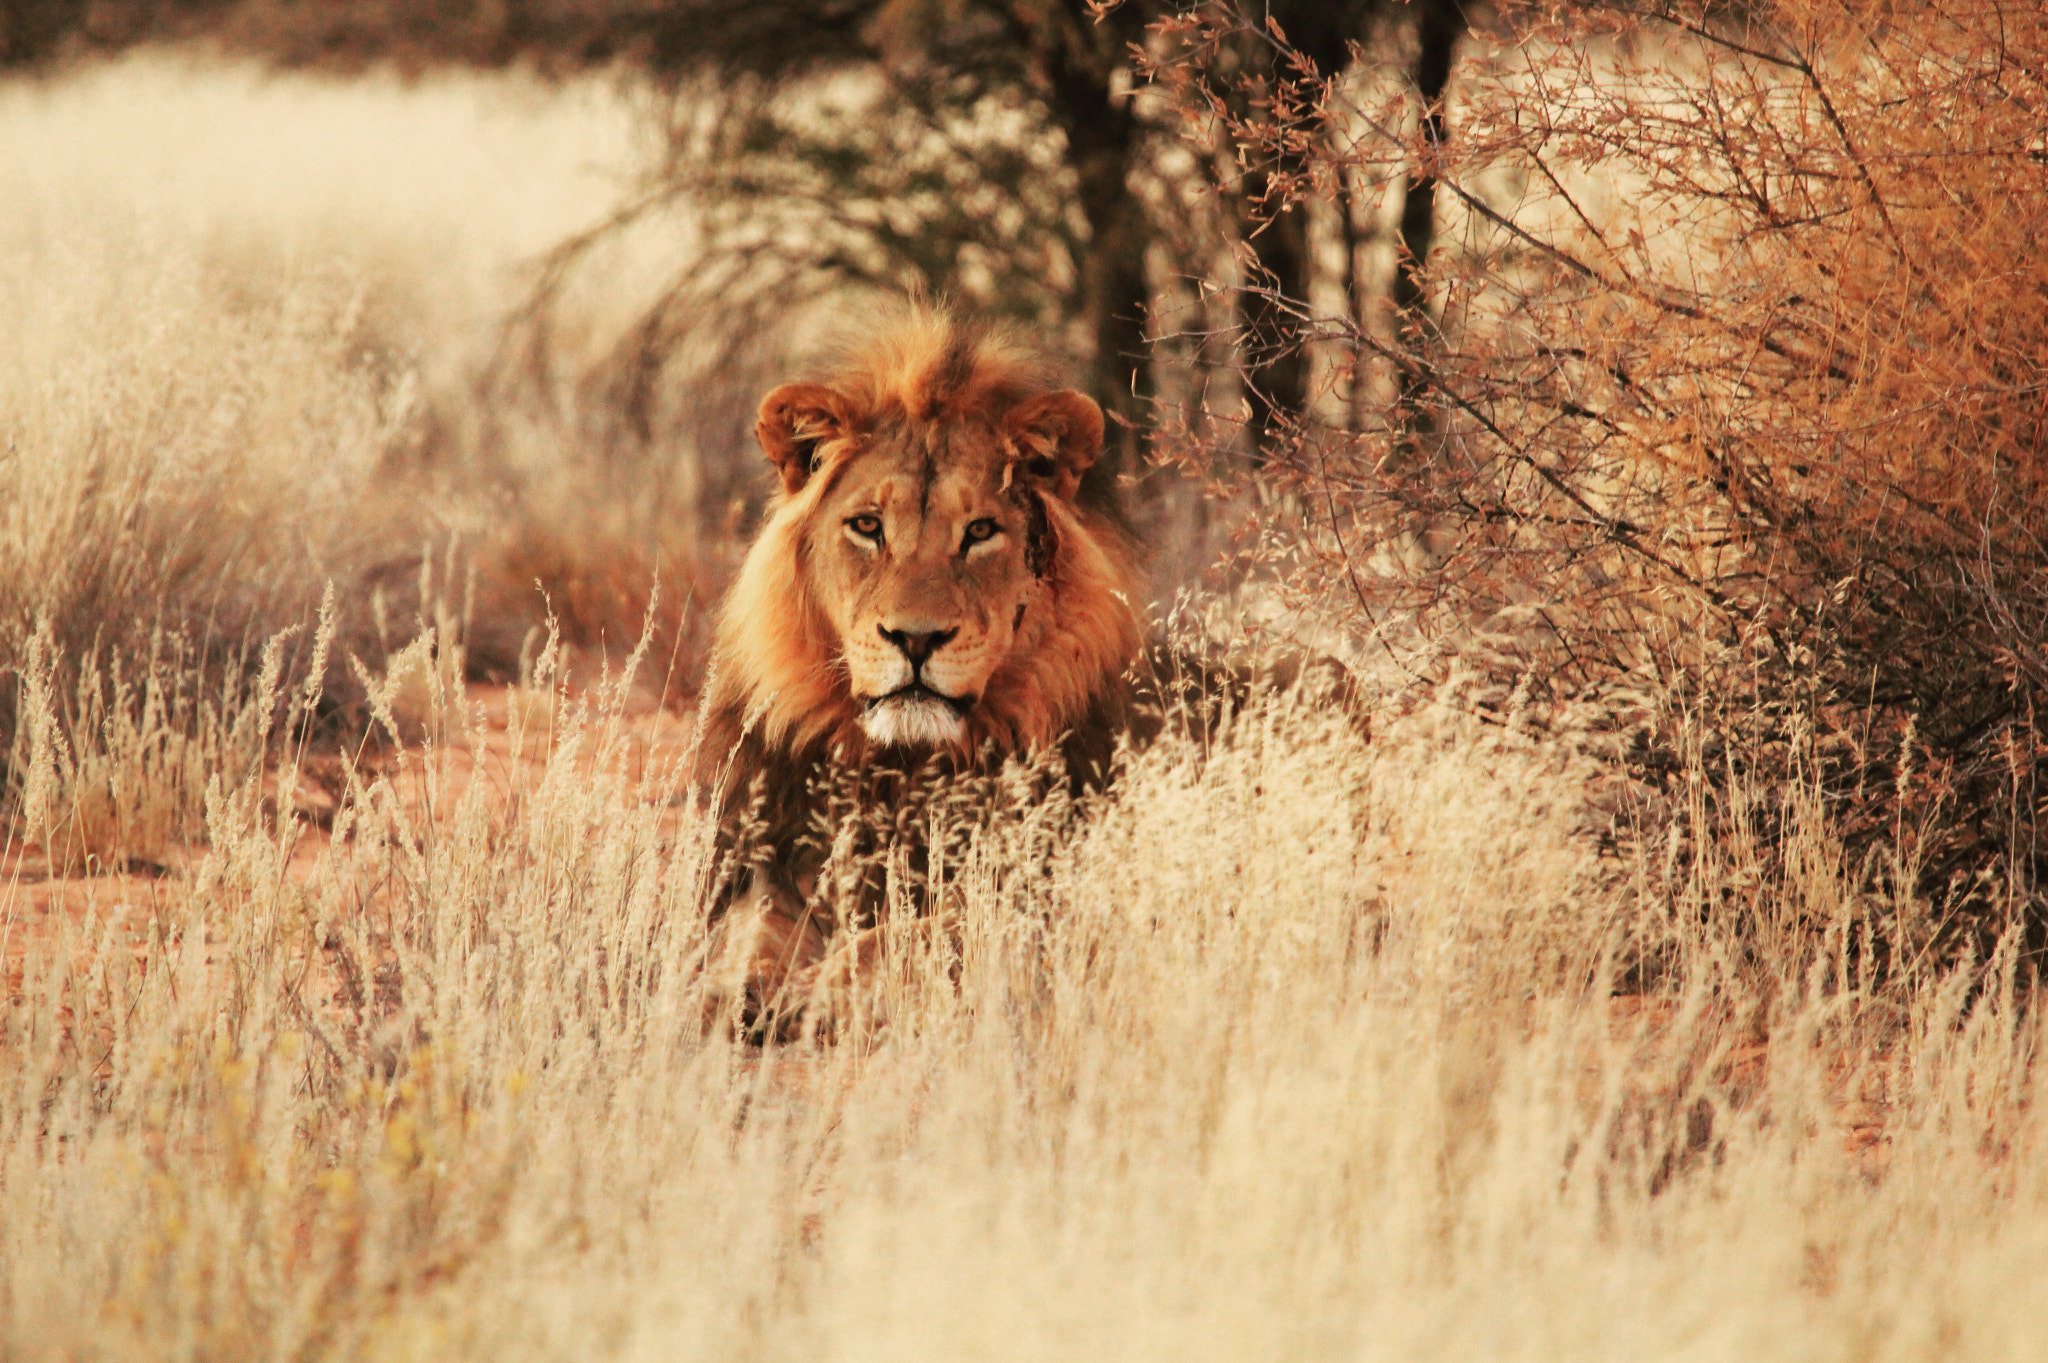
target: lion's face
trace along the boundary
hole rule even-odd
[[[811,566],[816,597],[834,632],[862,729],[878,744],[927,747],[966,740],[968,721],[998,671],[1020,653],[1027,656],[1042,642],[1047,572],[1052,564],[1053,532],[1038,479],[1014,467],[1000,432],[983,424],[913,426],[901,419],[884,423],[835,466],[802,546]]]
[[[1073,503],[1081,475],[1099,454],[1103,418],[1093,402],[1079,393],[974,385],[971,374],[950,389],[914,377],[900,390],[795,383],[776,390],[763,401],[757,434],[782,476],[783,490],[726,603],[719,630],[726,687],[777,745],[853,731],[877,747],[975,749],[988,740],[1010,750],[1049,741],[1074,722],[1135,655],[1140,636],[1130,565],[1113,531]]]

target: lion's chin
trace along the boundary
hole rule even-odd
[[[909,747],[936,747],[963,742],[966,736],[966,723],[950,704],[934,696],[908,696],[884,699],[870,706],[861,717],[861,725],[868,738],[882,746]]]

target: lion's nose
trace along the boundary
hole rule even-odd
[[[958,628],[922,632],[899,630],[878,626],[881,635],[902,653],[912,664],[914,669],[919,668],[934,652],[957,636]]]

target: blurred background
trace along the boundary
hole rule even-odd
[[[552,626],[586,672],[602,671],[651,630],[650,704],[689,705],[715,604],[768,490],[749,428],[760,393],[825,358],[880,309],[920,290],[1024,329],[1111,413],[1110,461],[1151,567],[1155,611],[1344,656],[1394,704],[1454,676],[1495,715],[1578,714],[1661,820],[1718,828],[1776,817],[1690,800],[1670,783],[1692,750],[1774,788],[1819,783],[1858,858],[1910,831],[1916,852],[1868,873],[1948,904],[1952,946],[2041,931],[2048,475],[2041,451],[2048,358],[2043,20],[1988,5],[1391,3],[1122,0],[540,0],[479,4],[11,0],[0,12],[0,347],[0,665],[63,692],[74,729],[155,688],[175,712],[250,674],[264,641],[297,627],[279,666],[307,666],[311,620],[332,583],[337,644],[322,656],[323,714],[356,723],[365,673],[425,629],[450,666],[478,681],[515,680]],[[27,738],[12,699],[0,703],[17,772]]]
[[[504,675],[549,605],[573,644],[636,638],[659,568],[663,638],[687,659],[765,489],[749,432],[757,396],[855,328],[877,302],[920,290],[1025,328],[1113,413],[1112,455],[1165,602],[1188,585],[1231,586],[1242,574],[1214,570],[1247,529],[1243,457],[1317,402],[1309,357],[1228,289],[1260,271],[1295,298],[1334,288],[1366,299],[1400,295],[1396,256],[1427,257],[1433,222],[1401,220],[1400,167],[1346,185],[1337,210],[1279,211],[1288,167],[1238,168],[1219,128],[1199,132],[1139,68],[1142,53],[1182,41],[1155,30],[1173,6],[891,3],[293,4],[265,3],[10,4],[0,27],[20,159],[35,189],[14,199],[11,228],[69,235],[51,216],[127,217],[188,242],[205,277],[241,294],[302,287],[297,272],[345,275],[367,377],[403,401],[381,472],[433,490],[440,521],[412,538],[463,538],[461,558],[485,604],[467,613],[470,665]],[[1439,98],[1464,21],[1454,5],[1284,5],[1273,14],[1312,68]],[[1261,33],[1209,37],[1204,61],[1240,113],[1291,58]],[[1191,414],[1226,424],[1168,451],[1195,480],[1166,471],[1150,436]],[[411,561],[378,566],[387,590],[416,576]]]

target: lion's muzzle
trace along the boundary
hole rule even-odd
[[[862,728],[873,741],[886,746],[939,746],[962,741],[966,732],[965,717],[979,697],[951,694],[930,674],[947,669],[935,664],[935,655],[960,635],[959,628],[916,627],[897,629],[878,624],[875,631],[888,646],[880,658],[869,652]]]
[[[974,700],[943,695],[916,681],[887,695],[869,700],[860,720],[863,731],[875,742],[884,746],[935,747],[959,742],[966,736],[965,714],[974,707]]]

